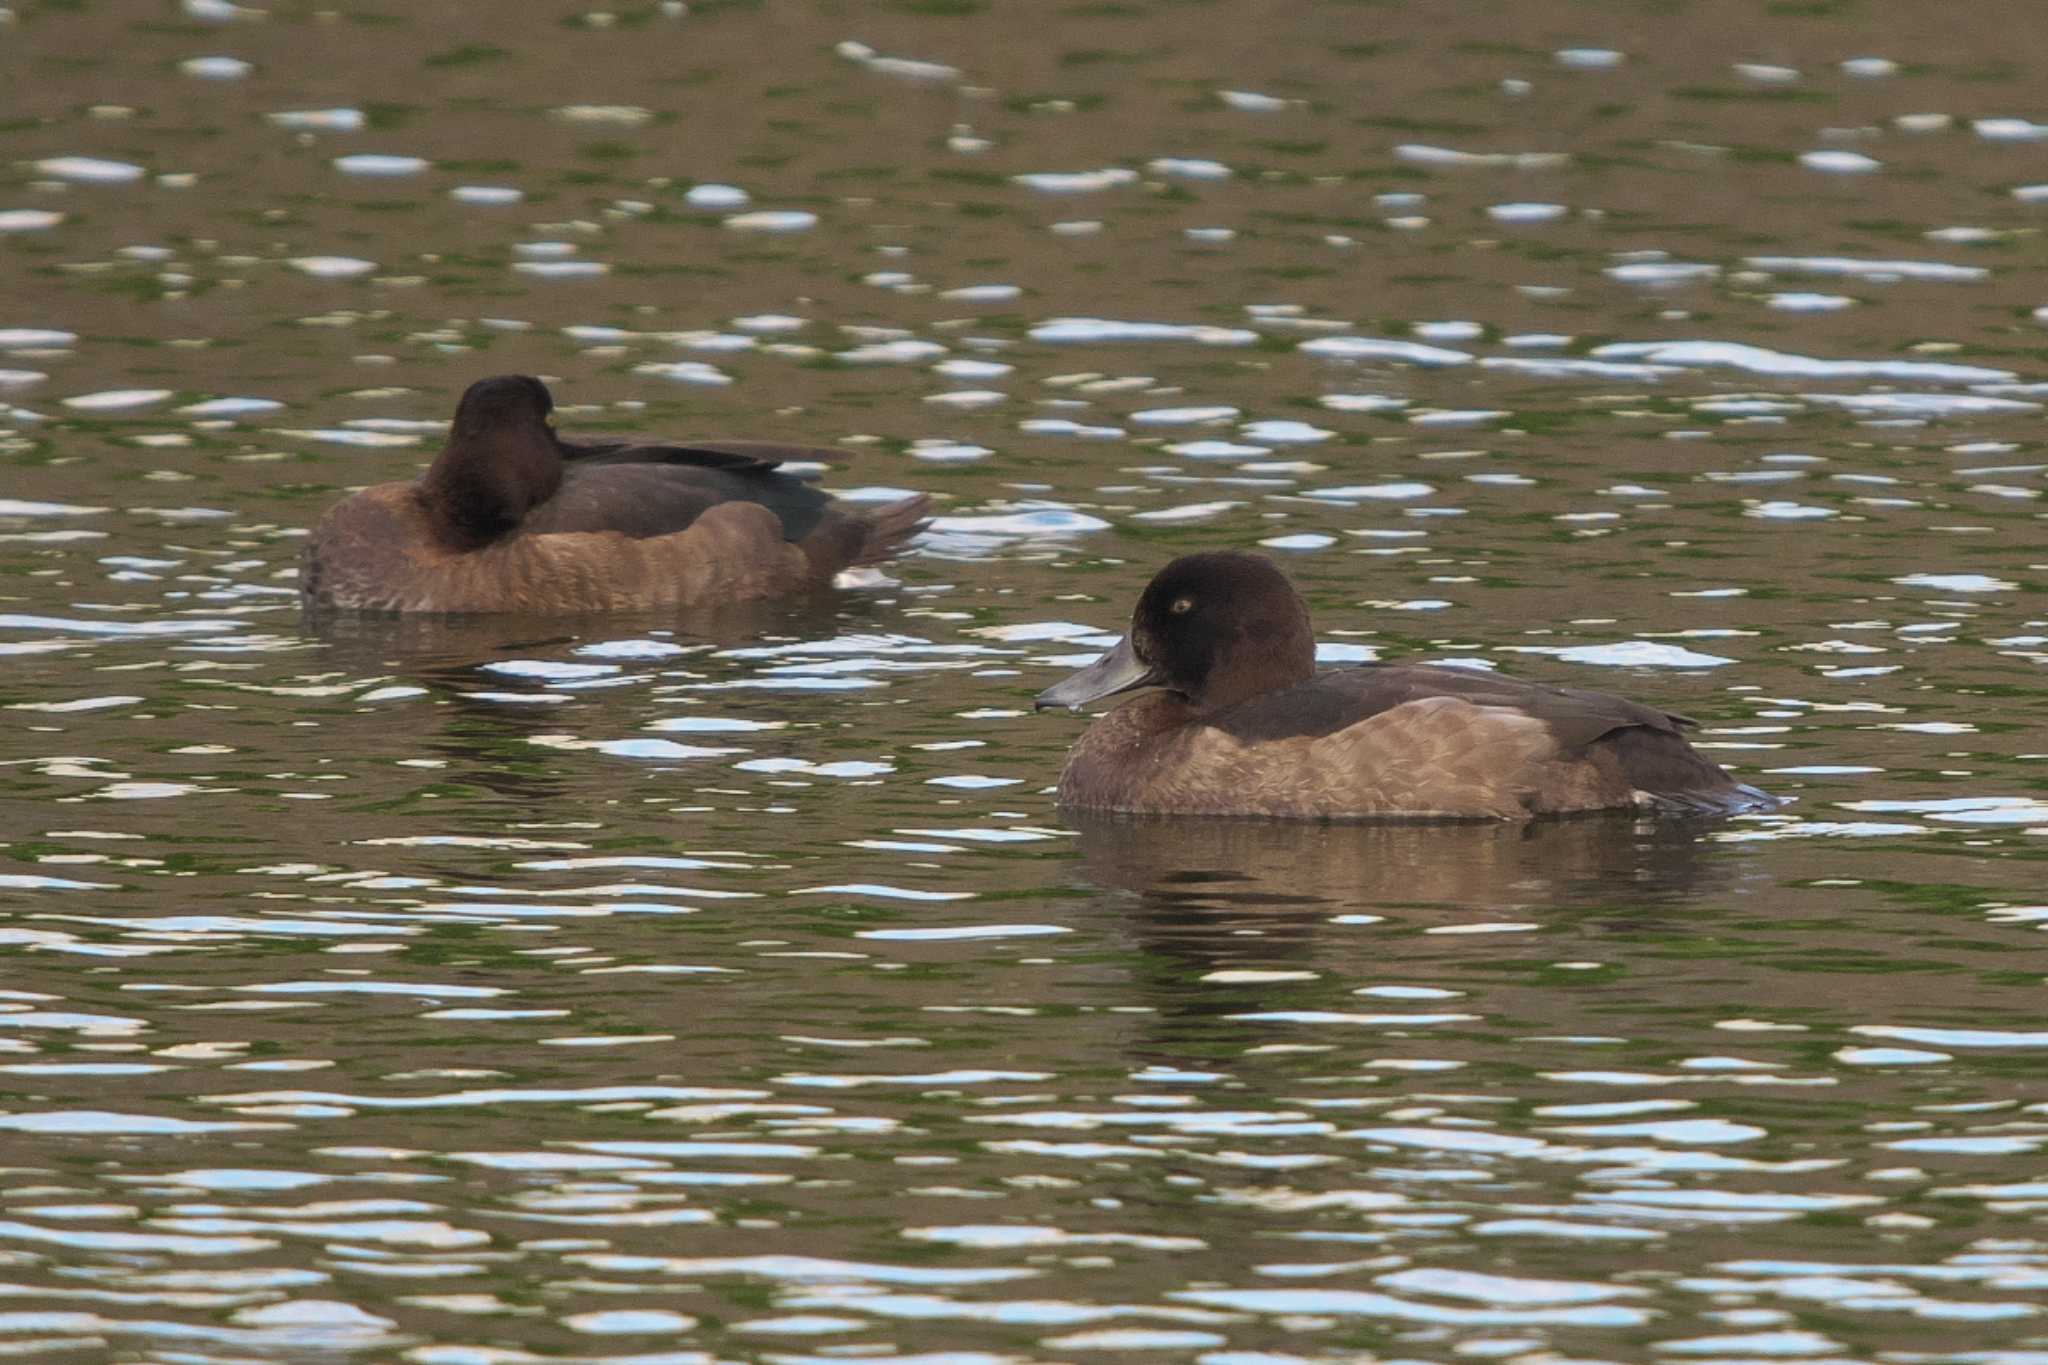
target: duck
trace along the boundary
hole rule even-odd
[[[1603,692],[1522,681],[1475,669],[1402,663],[1373,663],[1318,672],[1307,605],[1282,569],[1261,555],[1216,550],[1179,557],[1157,572],[1139,598],[1127,634],[1098,660],[1037,695],[1036,709],[1077,708],[1104,698],[1142,691],[1096,720],[1073,746],[1058,782],[1057,801],[1071,810],[1129,815],[1228,816],[1320,821],[1429,820],[1519,821],[1604,811],[1722,815],[1771,809],[1778,802],[1701,755],[1684,736],[1690,719]]]
[[[844,569],[879,563],[897,554],[924,522],[929,500],[921,494],[869,508],[852,508],[778,468],[787,461],[844,459],[844,450],[749,440],[635,441],[571,441],[556,435],[550,389],[534,375],[510,374],[478,379],[461,395],[444,447],[417,479],[365,487],[331,507],[311,531],[301,559],[300,595],[310,607],[381,613],[573,613],[708,607],[822,590]]]

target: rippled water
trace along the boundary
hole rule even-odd
[[[1230,1365],[1365,1360],[2034,1362],[2048,1357],[2048,1172],[2042,514],[2048,57],[2030,6],[1212,4],[780,6],[132,6],[26,2],[6,12],[8,169],[0,173],[0,709],[0,1168],[0,1351],[132,1361],[1065,1360],[1133,1353]],[[1712,754],[1795,804],[1721,826],[1337,829],[1064,820],[1048,790],[1080,719],[1029,714],[1030,695],[1112,638],[1144,577],[1179,549],[1266,545],[1309,591],[1328,659],[1448,659],[1623,691],[1700,716]],[[829,602],[713,618],[305,624],[292,579],[302,529],[341,490],[416,470],[466,381],[515,368],[551,377],[569,429],[781,437],[853,447],[839,491],[934,490],[942,512],[911,558]]]

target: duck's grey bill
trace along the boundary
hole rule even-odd
[[[1130,690],[1159,684],[1161,680],[1156,670],[1137,659],[1127,636],[1096,661],[1039,694],[1033,706],[1039,710],[1057,707],[1076,709],[1090,702]]]

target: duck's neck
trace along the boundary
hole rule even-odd
[[[1063,800],[1085,807],[1100,809],[1136,809],[1142,795],[1141,787],[1149,770],[1144,760],[1161,739],[1195,720],[1194,710],[1176,693],[1150,690],[1122,703],[1094,721],[1072,747],[1058,785]]]
[[[542,428],[533,431],[499,432],[479,436],[456,433],[417,483],[422,504],[450,537],[468,543],[485,543],[516,529],[529,512],[555,495],[563,480],[562,459],[551,432]]]
[[[1200,693],[1189,697],[1194,707],[1202,713],[1216,712],[1263,694],[1282,690],[1306,681],[1315,674],[1315,643],[1305,607],[1296,598],[1289,612],[1250,621],[1242,626],[1237,637],[1215,651],[1201,675]]]

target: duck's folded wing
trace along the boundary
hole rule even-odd
[[[787,462],[843,463],[850,458],[849,452],[838,448],[741,439],[650,443],[623,441],[559,442],[564,459],[576,467],[643,464],[680,465],[739,474],[768,474]]]
[[[1324,675],[1292,692],[1325,692],[1324,735],[1382,784],[1396,788],[1378,794],[1393,809],[1459,814],[1547,814],[1649,804],[1701,813],[1769,809],[1772,798],[1737,781],[1689,744],[1682,733],[1694,721],[1608,693],[1524,682],[1473,670],[1401,665],[1373,665]]]
[[[1321,673],[1299,686],[1248,702],[1231,713],[1225,728],[1247,740],[1328,735],[1403,705],[1432,698],[1452,698],[1479,706],[1514,712],[1540,722],[1562,751],[1575,754],[1617,730],[1638,727],[1674,735],[1693,723],[1686,718],[1606,693],[1532,683],[1471,669],[1399,664],[1373,664]]]
[[[615,532],[639,539],[684,531],[709,508],[725,502],[744,501],[766,506],[783,525],[785,538],[793,543],[810,534],[830,506],[830,499],[815,486],[774,472],[772,466],[733,469],[709,468],[683,461],[572,462],[556,496],[528,513],[520,525],[524,534]]]

